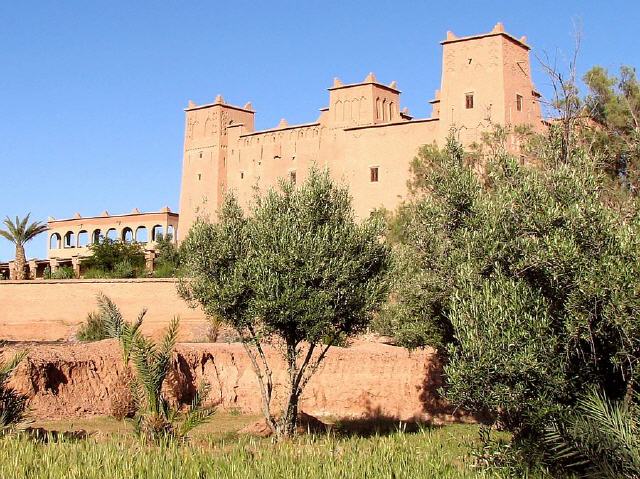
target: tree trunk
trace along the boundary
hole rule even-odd
[[[296,431],[299,393],[298,383],[297,352],[297,346],[294,342],[287,345],[286,354],[286,359],[288,368],[289,380],[289,395],[285,410],[278,426],[278,436],[286,438],[294,437]]]
[[[16,272],[16,280],[25,280],[25,273],[26,259],[24,247],[22,244],[16,244],[15,264]]]
[[[280,435],[285,438],[292,438],[296,433],[298,414],[299,393],[296,391],[290,391],[288,402],[282,421]]]

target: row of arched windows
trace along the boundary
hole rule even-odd
[[[91,244],[96,244],[104,237],[108,238],[114,241],[118,240],[130,243],[134,241],[140,243],[147,243],[149,240],[147,229],[144,225],[134,229],[127,227],[123,228],[120,233],[114,228],[109,228],[104,232],[99,229],[93,230],[90,238]],[[77,234],[72,231],[68,231],[63,237],[58,233],[51,233],[49,247],[50,249],[75,248],[87,247],[89,244],[89,235],[87,230],[81,230]],[[155,225],[151,231],[151,241],[154,242],[164,235],[164,229],[162,225]],[[173,226],[169,225],[167,229],[167,235],[175,239],[175,231]]]
[[[395,106],[393,101],[387,102],[386,98],[381,100],[380,98],[376,98],[376,119],[384,121],[393,121],[395,114]]]

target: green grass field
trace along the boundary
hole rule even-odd
[[[0,478],[46,478],[111,479],[122,478],[222,478],[445,478],[483,477],[482,473],[471,466],[470,448],[478,439],[478,427],[473,425],[457,425],[421,429],[416,432],[385,432],[381,434],[361,435],[342,434],[315,436],[302,436],[292,441],[274,444],[271,440],[238,435],[236,430],[256,420],[255,416],[237,416],[219,413],[211,423],[195,432],[188,444],[162,447],[140,444],[131,433],[130,426],[106,417],[75,421],[36,422],[34,426],[61,431],[84,429],[90,433],[89,439],[43,443],[18,436],[0,438]]]

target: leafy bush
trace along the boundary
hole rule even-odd
[[[0,433],[20,422],[24,417],[27,398],[8,386],[7,382],[12,373],[26,356],[26,352],[22,352],[15,355],[9,360],[5,362],[0,354]]]
[[[143,248],[141,244],[135,242],[131,243],[120,241],[114,241],[107,237],[103,237],[99,242],[91,244],[89,248],[91,255],[84,261],[83,266],[87,269],[83,276],[86,278],[128,278],[142,276],[145,272],[145,257]]]
[[[60,267],[53,273],[48,265],[44,270],[43,277],[45,279],[71,279],[75,278],[75,273],[72,267],[68,266],[64,266]]]
[[[85,342],[90,342],[103,340],[109,338],[106,328],[106,324],[102,315],[98,312],[90,312],[87,316],[86,320],[80,327],[75,337],[80,341]]]
[[[593,391],[580,399],[574,410],[565,414],[551,426],[547,428],[545,442],[549,449],[554,460],[562,469],[590,477],[611,478],[640,478],[640,416],[638,406],[630,401],[610,401],[604,394]]]
[[[159,234],[156,240],[156,249],[157,257],[154,266],[154,276],[159,277],[174,277],[178,275],[181,262],[181,258],[180,251],[173,240],[172,235],[169,234],[165,236]]]
[[[479,414],[514,433],[516,441],[540,440],[548,421],[576,403],[577,398],[594,385],[602,389],[613,399],[621,399],[637,379],[640,356],[640,216],[637,203],[628,200],[623,209],[605,202],[602,196],[604,180],[595,161],[578,151],[566,163],[552,159],[535,167],[524,165],[502,151],[477,165],[451,137],[446,150],[423,149],[414,163],[413,200],[402,206],[393,221],[400,223],[392,227],[399,237],[397,246],[400,267],[395,273],[392,299],[380,323],[407,346],[435,345],[446,356],[444,396],[456,405]]]

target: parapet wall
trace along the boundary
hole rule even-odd
[[[0,340],[19,341],[56,341],[72,339],[81,323],[85,321],[88,313],[96,309],[96,296],[101,292],[107,295],[118,305],[126,319],[133,321],[144,307],[148,309],[142,329],[145,333],[154,336],[159,335],[173,316],[178,315],[181,319],[180,341],[200,341],[205,339],[208,327],[204,313],[199,309],[192,309],[177,295],[175,279],[157,279],[64,280],[0,281]]]

